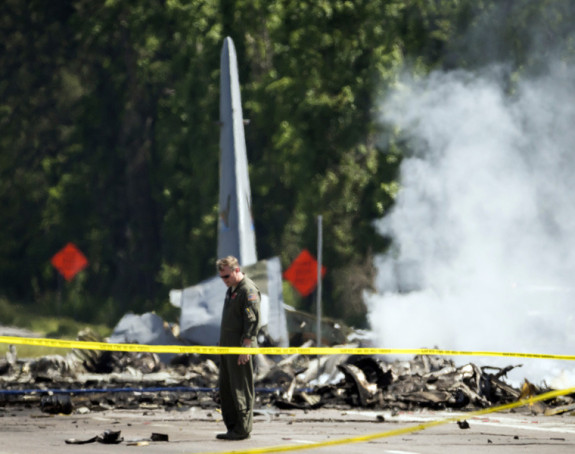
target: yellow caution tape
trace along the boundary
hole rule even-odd
[[[358,348],[316,347],[307,348],[295,347],[262,347],[256,348],[234,347],[199,346],[162,345],[122,344],[114,343],[81,341],[40,338],[29,338],[10,336],[0,336],[0,343],[22,345],[28,345],[57,348],[95,350],[138,352],[187,354],[191,353],[216,355],[235,354],[244,354],[289,355],[297,354],[306,355],[337,355],[341,354],[360,355],[426,355],[449,356],[491,356],[544,359],[567,360],[571,361],[575,360],[575,355],[564,355],[508,352],[478,351],[465,351],[430,349],[403,349],[381,348]]]
[[[556,397],[575,393],[575,388],[569,388],[569,389],[553,391],[511,403],[471,412],[465,414],[444,419],[425,423],[414,426],[392,430],[387,432],[379,433],[356,437],[332,440],[323,442],[295,445],[276,446],[243,450],[237,450],[225,452],[218,451],[219,454],[257,454],[315,449],[330,446],[363,442],[416,432],[433,427],[496,412],[508,410],[537,402],[551,399]],[[205,454],[216,454],[214,453],[202,453]]]
[[[365,355],[383,355],[387,354],[402,355],[484,356],[493,356],[566,360],[575,360],[575,355],[563,355],[478,351],[464,351],[429,349],[352,348],[319,347],[309,348],[292,347],[286,348],[272,347],[252,348],[230,347],[194,346],[160,345],[123,344],[112,343],[62,340],[43,338],[29,338],[9,336],[0,336],[0,343],[23,345],[30,345],[56,348],[138,352],[169,353],[226,354],[238,354],[247,353],[254,354],[287,355],[295,354],[312,355],[331,355],[342,354]],[[511,409],[569,394],[575,393],[575,388],[553,391],[537,396],[531,396],[513,403],[476,411],[453,417],[386,432],[351,438],[341,439],[303,445],[280,446],[254,449],[242,451],[232,451],[237,454],[253,454],[292,451],[368,441],[376,439],[395,436],[414,432],[460,420]]]

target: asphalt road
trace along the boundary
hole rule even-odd
[[[231,442],[215,439],[215,435],[225,430],[218,411],[193,408],[169,412],[162,409],[138,410],[114,410],[95,413],[64,415],[48,415],[35,408],[0,408],[0,454],[122,453],[214,453],[256,450],[260,452],[289,452],[287,447],[292,446],[305,453],[418,454],[484,453],[495,454],[513,452],[547,454],[575,453],[575,416],[531,416],[526,409],[516,413],[496,413],[481,417],[466,419],[470,428],[462,429],[454,421],[410,433],[409,428],[420,427],[429,421],[439,421],[452,417],[455,413],[423,411],[398,413],[392,416],[389,412],[338,410],[291,411],[259,410],[256,415],[253,434],[249,440]],[[79,445],[65,443],[69,439],[88,440],[106,431],[120,431],[123,442],[113,445],[95,442]],[[364,441],[313,448],[313,443],[332,442],[377,434],[393,435]],[[153,433],[166,435],[169,441],[148,441]],[[400,435],[395,432],[404,428],[409,431]],[[281,447],[281,451],[265,450],[272,447]]]

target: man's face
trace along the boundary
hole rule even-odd
[[[227,287],[234,286],[238,283],[238,274],[239,268],[233,268],[226,266],[219,270],[219,274],[223,281]]]

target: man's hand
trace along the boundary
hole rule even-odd
[[[238,365],[243,365],[248,363],[250,358],[250,354],[242,354],[238,356]],[[251,347],[251,339],[244,339],[242,347],[248,348]]]

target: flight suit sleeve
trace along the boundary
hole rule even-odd
[[[255,339],[257,335],[259,323],[260,299],[260,292],[255,287],[250,287],[246,290],[243,311],[243,330],[242,339]]]

